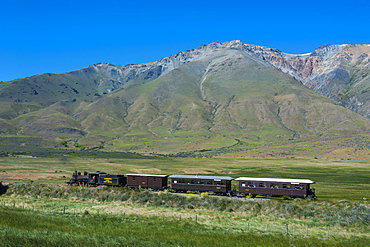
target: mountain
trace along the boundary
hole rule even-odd
[[[366,112],[366,90],[368,58],[364,56],[369,50],[366,45],[324,46],[307,55],[290,55],[271,48],[245,44],[237,40],[223,43],[214,43],[173,55],[151,63],[118,66],[107,63],[96,64],[86,68],[62,74],[44,74],[0,84],[0,131],[3,137],[11,135],[26,136],[42,136],[51,146],[63,141],[73,140],[71,144],[78,142],[78,147],[98,147],[104,150],[172,153],[176,152],[233,147],[246,150],[259,145],[299,142],[364,133],[369,130],[370,120],[354,112]]]
[[[302,55],[294,55],[286,54],[274,49],[257,47],[251,50],[260,57],[268,62],[276,68],[292,76],[306,86],[323,95],[335,100],[345,107],[354,111],[366,117],[370,117],[370,102],[367,101],[370,97],[370,79],[369,75],[370,67],[370,45],[326,45],[316,49],[314,52]]]

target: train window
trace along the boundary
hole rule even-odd
[[[133,175],[132,180],[135,181],[136,179],[135,175],[134,177]]]
[[[282,188],[285,189],[291,189],[291,185],[289,184],[282,184]]]
[[[279,189],[279,184],[275,183],[270,183],[270,188],[277,189]]]
[[[216,185],[225,185],[224,181],[216,181],[216,183],[215,181]]]
[[[194,184],[194,180],[192,180],[191,179],[190,184]]]
[[[295,190],[303,190],[304,188],[304,186],[302,185],[295,185],[294,191]]]
[[[173,183],[177,183],[177,180],[173,180]]]
[[[213,181],[211,180],[207,180],[207,182],[206,183],[210,185],[214,184],[213,183]]]
[[[241,185],[243,187],[245,187],[246,183],[245,185],[245,182],[242,182]]]
[[[256,187],[254,183],[255,182],[248,182],[248,187],[252,188]]]
[[[261,187],[266,188],[267,186],[267,184],[265,183],[259,183],[259,187]]]
[[[156,182],[156,177],[154,177],[153,180],[153,182]]]

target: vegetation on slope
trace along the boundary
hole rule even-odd
[[[366,133],[370,126],[370,121],[340,106],[333,101],[313,92],[295,80],[244,49],[236,49],[226,44],[215,44],[216,47],[226,46],[221,49],[206,47],[186,62],[182,61],[175,65],[176,56],[155,64],[124,66],[104,64],[94,65],[84,69],[59,75],[49,74],[40,75],[7,83],[1,86],[0,99],[3,107],[0,111],[0,127],[3,135],[22,135],[39,136],[51,143],[50,148],[61,142],[73,138],[78,140],[78,144],[88,148],[98,148],[105,151],[116,151],[150,153],[184,153],[198,150],[223,149],[224,152],[241,143],[238,148],[249,153],[249,147],[272,145],[288,145],[292,142],[304,142],[350,134]],[[213,48],[206,52],[207,56],[202,55],[206,48]]]

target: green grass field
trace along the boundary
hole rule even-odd
[[[235,231],[231,229],[226,230],[218,227],[208,227],[202,224],[187,219],[167,221],[160,217],[137,217],[123,220],[119,217],[111,215],[74,216],[70,215],[48,215],[44,213],[15,209],[9,209],[2,207],[0,213],[1,224],[0,235],[2,246],[121,246],[341,246],[345,245],[358,246],[364,246],[366,238],[360,237],[352,237],[340,240],[311,237],[305,238],[273,233],[260,233],[245,231]]]
[[[367,161],[331,161],[323,159],[299,159],[295,158],[275,159],[215,158],[186,158],[143,156],[134,154],[112,153],[93,153],[82,155],[71,153],[62,153],[49,158],[24,156],[0,157],[0,181],[9,187],[6,193],[0,196],[0,239],[4,246],[106,246],[114,244],[120,246],[350,246],[366,246],[370,239],[369,229],[370,215],[369,195],[370,177],[370,167]],[[287,178],[307,178],[315,181],[317,201],[305,200],[284,200],[280,198],[233,198],[194,194],[183,195],[164,192],[153,192],[145,190],[127,190],[120,188],[95,188],[69,187],[65,185],[74,170],[83,171],[103,171],[109,173],[189,174],[226,175],[236,178],[241,176]],[[285,233],[289,225],[289,235]]]
[[[19,181],[29,181],[53,183],[64,183],[68,181],[73,171],[102,171],[112,174],[141,173],[160,174],[195,174],[224,175],[231,176],[235,178],[243,176],[252,177],[293,178],[306,178],[317,182],[313,186],[317,191],[317,195],[321,201],[356,200],[362,201],[364,197],[370,199],[369,189],[370,183],[370,167],[367,161],[329,161],[321,159],[256,159],[234,158],[184,158],[145,156],[141,156],[133,154],[112,153],[98,154],[93,153],[85,157],[77,157],[72,153],[53,158],[31,158],[27,156],[9,157],[0,157],[0,177],[2,182]]]

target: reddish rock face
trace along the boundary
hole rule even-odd
[[[370,45],[326,45],[318,48],[312,53],[300,55],[295,55],[287,54],[275,49],[264,47],[248,45],[244,45],[243,49],[247,50],[259,57],[266,63],[285,73],[290,75],[307,87],[317,92],[337,101],[347,108],[351,109],[364,116],[370,117],[370,103],[367,103],[370,96],[370,76],[367,74],[370,69]]]

